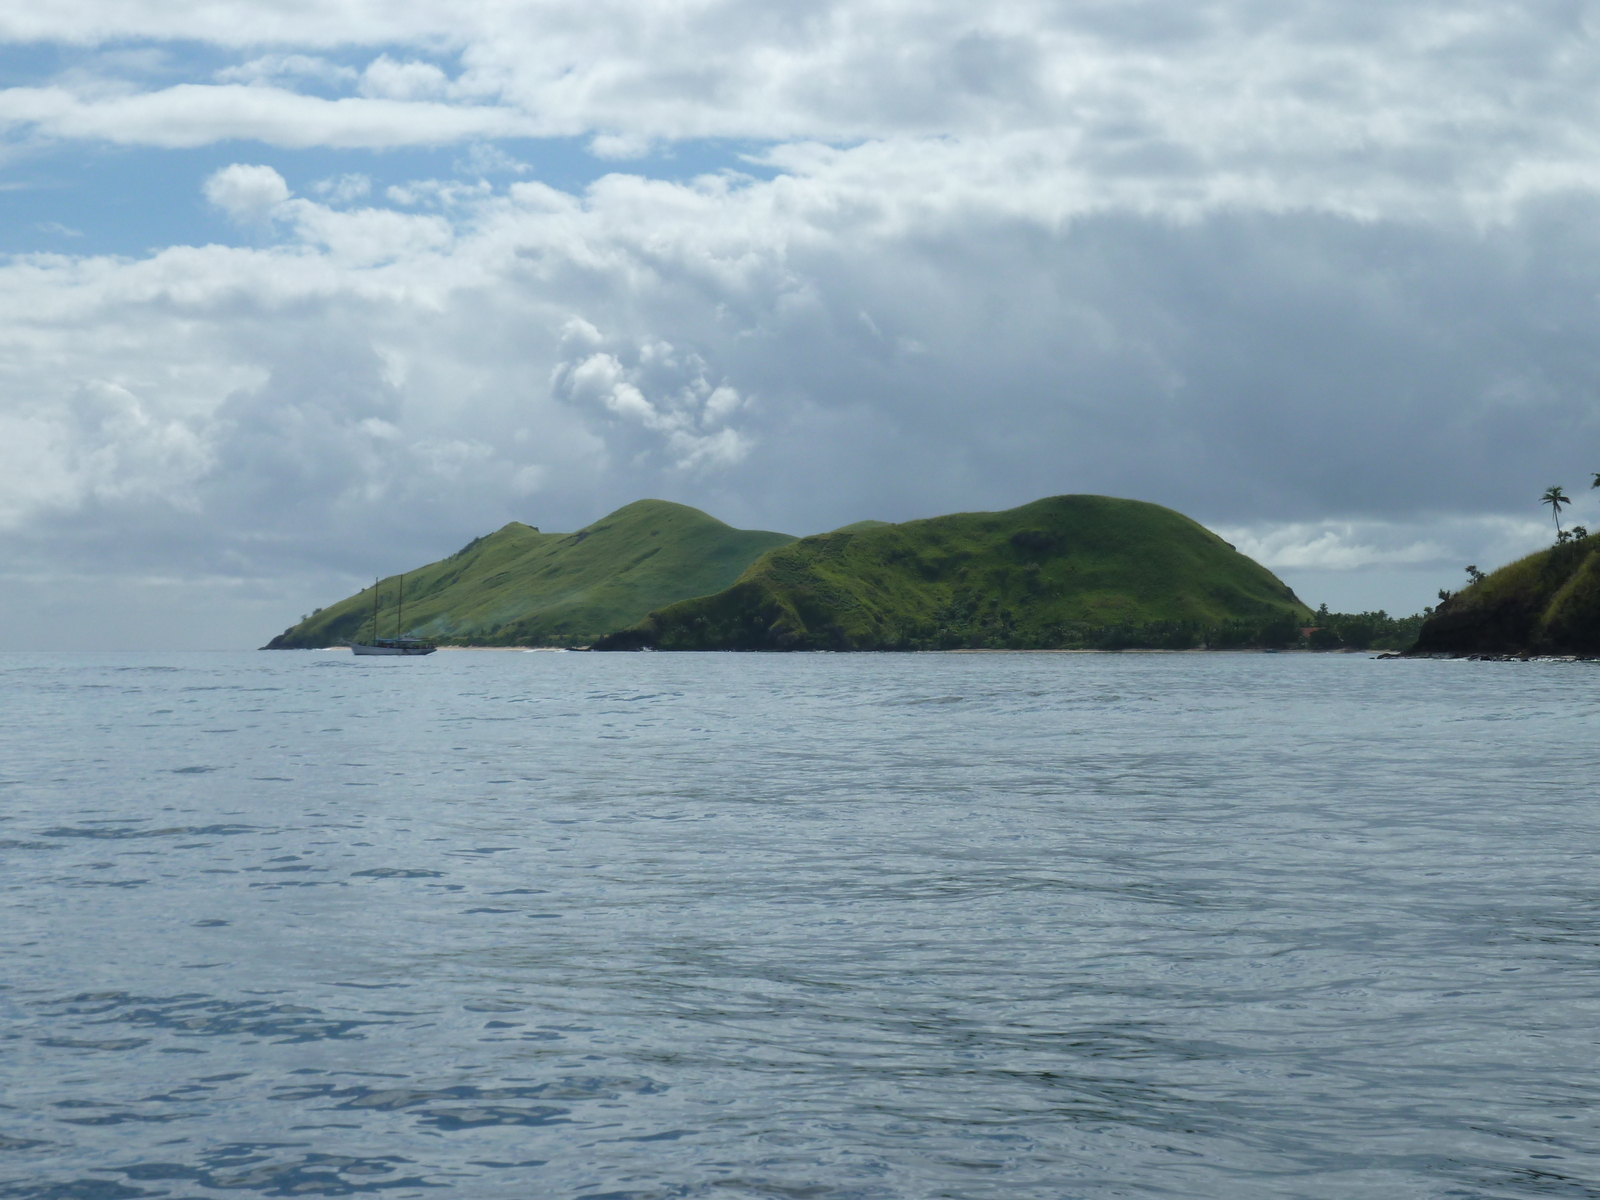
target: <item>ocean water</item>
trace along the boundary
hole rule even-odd
[[[650,1198],[1600,1197],[1600,803],[1596,796],[1600,664],[1382,662],[1358,655],[714,655],[445,652],[420,660],[252,651],[232,655],[0,655],[0,1197],[58,1200],[279,1196]]]

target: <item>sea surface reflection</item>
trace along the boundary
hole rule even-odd
[[[171,655],[0,655],[0,950],[0,1197],[33,1200],[295,1196],[659,1198],[1600,1197],[1596,1031],[1600,1026],[1600,807],[1595,794],[1600,664],[1379,662],[1357,655],[615,655],[446,652],[413,661],[291,652]]]

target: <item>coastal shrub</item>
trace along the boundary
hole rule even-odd
[[[1396,650],[1408,649],[1414,642],[1425,618],[1423,612],[1402,618],[1393,618],[1384,610],[1355,613],[1328,612],[1324,605],[1313,618],[1313,633],[1304,640],[1308,649]]]
[[[1346,643],[1333,629],[1324,625],[1311,628],[1307,636],[1308,648],[1313,650],[1322,651],[1337,650],[1345,647]]]

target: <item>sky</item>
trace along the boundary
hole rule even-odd
[[[1600,524],[1600,194],[1600,3],[1397,0],[992,0],[630,0],[61,1],[0,11],[0,649],[249,647],[370,580],[433,561],[511,520],[568,531],[642,496],[687,502],[735,525],[806,534],[857,521],[1003,508],[1080,491],[1146,499],[1190,514],[1278,573],[1311,605],[1405,613],[1552,538],[1542,490],[1560,483],[1576,500],[1565,520]]]

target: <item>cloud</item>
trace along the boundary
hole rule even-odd
[[[1600,93],[1590,57],[1571,51],[1592,33],[1581,9],[1412,1],[1381,8],[1304,0],[1265,10],[1247,0],[1218,0],[1180,18],[1161,15],[1151,3],[1050,5],[1012,0],[976,8],[946,0],[909,6],[882,0],[800,9],[751,0],[564,6],[545,1],[390,6],[382,18],[355,0],[292,13],[245,0],[161,6],[81,0],[48,13],[0,16],[0,37],[108,46],[90,76],[0,91],[0,124],[37,136],[174,147],[249,138],[280,146],[428,146],[516,137],[583,137],[594,154],[619,162],[689,139],[739,139],[769,148],[786,167],[869,141],[886,151],[849,160],[866,170],[896,172],[910,157],[942,158],[955,179],[1032,173],[1038,192],[1076,197],[1070,208],[1113,206],[1180,214],[1221,207],[1308,208],[1370,220],[1447,212],[1498,221],[1527,198],[1600,185]],[[121,37],[241,53],[239,63],[151,91],[149,69],[130,65],[120,78],[109,47]],[[297,87],[343,88],[356,83],[361,96],[308,96]],[[377,53],[359,73],[329,55]],[[272,55],[242,54],[266,43],[286,48]]]
[[[270,166],[233,164],[215,172],[205,181],[203,190],[208,201],[242,224],[264,225],[291,196],[284,178]]]
[[[393,203],[409,207],[420,206],[449,207],[484,198],[493,192],[493,187],[483,180],[473,183],[452,180],[414,180],[404,184],[392,185],[385,190],[386,197]]]
[[[561,349],[566,352],[551,372],[551,395],[595,415],[608,432],[607,443],[629,452],[635,462],[657,450],[677,469],[731,466],[746,458],[754,439],[726,423],[749,402],[734,387],[710,379],[710,366],[698,352],[681,350],[666,341],[652,340],[622,349],[629,362],[601,348],[609,343],[591,323],[574,317],[564,324]]]
[[[1600,97],[1582,9],[1433,3],[1082,3],[774,5],[762,2],[422,6],[71,3],[0,13],[0,35],[84,45],[87,66],[0,92],[0,121],[18,147],[71,141],[180,149],[245,138],[259,145],[203,182],[206,200],[252,231],[250,248],[178,245],[128,258],[34,254],[0,262],[0,509],[4,551],[37,575],[117,569],[172,577],[336,579],[436,557],[510,518],[572,528],[642,494],[683,499],[738,523],[807,532],[870,516],[895,520],[1079,490],[1143,497],[1187,511],[1295,579],[1403,579],[1421,605],[1471,561],[1487,568],[1540,542],[1537,493],[1600,468],[1600,360],[1594,353],[1600,249]],[[116,59],[114,39],[190,39],[206,54]],[[612,171],[577,192],[549,184],[581,145]],[[385,157],[339,150],[458,146],[407,177]],[[270,147],[315,149],[321,182],[307,186]],[[686,179],[647,178],[669,160]]]
[[[1214,530],[1244,553],[1275,570],[1341,572],[1373,569],[1445,566],[1457,570],[1475,555],[1498,566],[1549,545],[1554,531],[1549,521],[1534,516],[1421,514],[1408,520],[1366,520],[1275,523],[1262,522],[1247,526],[1219,526]],[[1600,516],[1600,504],[1585,496],[1576,512],[1593,522]]]
[[[1451,558],[1450,550],[1435,537],[1414,529],[1404,530],[1387,523],[1293,523],[1260,531],[1225,528],[1217,530],[1243,553],[1273,569],[1349,570],[1373,566],[1434,565]]]
[[[138,506],[154,500],[176,510],[194,510],[193,485],[209,466],[209,451],[194,427],[179,414],[162,411],[116,381],[91,378],[75,382],[62,393],[55,405],[12,410],[0,417],[6,461],[7,487],[0,495],[0,529],[16,529],[41,512],[80,510],[86,506]]]
[[[594,157],[606,160],[621,161],[643,158],[649,155],[655,147],[655,139],[647,134],[608,134],[596,134],[589,142],[588,150]]]
[[[496,145],[479,142],[469,146],[466,153],[456,162],[456,171],[471,176],[483,177],[493,175],[526,175],[533,170],[532,165],[513,157]]]
[[[213,78],[221,84],[240,83],[250,85],[265,85],[278,81],[303,79],[331,86],[352,86],[360,77],[360,73],[350,67],[339,64],[322,57],[302,54],[271,54],[215,71]]]
[[[415,61],[398,62],[383,54],[370,63],[362,73],[359,86],[363,95],[399,100],[432,98],[445,95],[450,89],[450,81],[443,71],[431,63]]]
[[[118,144],[187,148],[233,139],[247,139],[284,147],[378,148],[448,144],[470,139],[539,133],[539,122],[509,109],[358,97],[326,99],[267,85],[256,86],[183,84],[155,91],[110,95],[59,86],[0,89],[0,127],[50,139],[98,139]]]
[[[1492,567],[1507,563],[1550,544],[1550,527],[1534,518],[1495,515],[1467,516],[1432,513],[1406,519],[1274,523],[1260,522],[1244,527],[1221,525],[1214,530],[1244,553],[1272,569],[1311,604],[1326,603],[1337,612],[1384,609],[1403,615],[1433,603],[1438,589],[1454,590],[1466,583],[1466,565]],[[1589,501],[1584,508],[1595,513],[1600,507]]]
[[[552,509],[541,525],[577,524],[640,494],[670,494],[741,520],[804,532],[872,514],[889,519],[1016,504],[1046,493],[1094,491],[1156,499],[1226,528],[1270,518],[1284,527],[1254,548],[1269,562],[1311,568],[1428,561],[1435,543],[1491,561],[1468,537],[1442,543],[1422,528],[1440,514],[1530,511],[1550,478],[1581,479],[1600,418],[1593,387],[1587,263],[1600,268],[1593,201],[1530,209],[1498,231],[1304,215],[1227,213],[1187,222],[1111,213],[1054,225],[932,185],[865,204],[845,163],[833,175],[675,184],[613,174],[579,197],[527,182],[499,192],[474,185],[438,211],[342,210],[292,195],[275,169],[235,163],[207,181],[207,195],[241,220],[272,215],[282,243],[251,250],[175,248],[131,262],[39,256],[0,269],[8,302],[5,381],[31,468],[0,488],[14,530],[82,519],[131,545],[183,517],[190,547],[228,545],[246,561],[338,560],[356,529],[448,529],[450,540],[506,517],[534,479]],[[110,380],[136,399],[142,416],[84,419],[84,386]],[[1370,521],[1421,521],[1410,540],[1372,542]]]
[[[366,174],[351,172],[317,181],[311,185],[311,190],[332,204],[346,204],[369,195],[371,191],[371,180]]]

